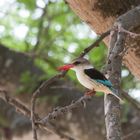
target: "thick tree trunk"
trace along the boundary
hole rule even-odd
[[[112,82],[116,89],[120,89],[121,74],[122,60],[122,56],[117,55],[120,54],[123,50],[125,38],[125,34],[117,31],[112,31],[111,35],[110,46],[109,54],[108,59],[107,70],[111,71],[109,73],[109,74],[111,82]],[[107,136],[107,140],[122,140],[121,122],[121,112],[120,107],[119,100],[117,100],[113,95],[111,99],[111,97],[107,95],[108,96],[105,96],[104,106],[105,110],[105,118],[106,128]]]
[[[68,4],[77,15],[92,28],[95,32],[100,33],[104,32],[110,28],[111,28],[115,21],[117,17],[131,9],[140,4],[140,1],[138,0],[129,0],[131,1],[125,0],[66,0]],[[140,52],[140,46],[139,48],[140,40],[139,38],[132,41],[130,38],[127,38],[127,43],[126,47],[130,47],[125,55],[123,59],[123,62],[134,75],[138,78],[140,78],[140,56],[138,52]],[[136,27],[134,31],[139,32],[140,32],[140,28]],[[108,39],[105,40],[105,41],[108,46]],[[140,22],[139,25],[140,27]],[[135,40],[135,44],[134,42]]]

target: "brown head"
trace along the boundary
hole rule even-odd
[[[76,71],[78,69],[82,69],[92,67],[90,63],[87,59],[83,58],[77,58],[73,60],[72,61],[70,64],[67,64],[58,68],[58,70],[63,71],[65,71],[71,69]]]

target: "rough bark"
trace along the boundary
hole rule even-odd
[[[66,0],[66,1],[68,4],[77,15],[92,28],[95,32],[100,33],[104,32],[105,31],[111,27],[114,23],[117,17],[131,9],[140,4],[140,1],[138,0],[133,0],[135,1],[129,0],[131,1],[125,0],[75,0]],[[140,43],[140,39],[138,38],[133,41],[129,38],[127,38],[127,40],[126,47],[130,47],[124,57],[123,62],[133,74],[134,75],[138,78],[140,78],[140,70],[139,72],[140,66],[140,56],[138,52],[140,52],[140,47],[138,47]],[[133,31],[138,32],[140,32],[140,28],[138,27],[133,30]],[[108,39],[105,41],[108,46]],[[140,27],[140,22],[139,25]]]
[[[121,28],[126,28],[124,29],[128,30],[131,28],[133,28],[139,26],[140,22],[140,6],[139,6],[134,9],[119,17],[114,25],[118,27],[118,31],[113,32],[113,34],[111,34],[110,47],[108,48],[110,48],[108,64],[108,70],[110,70],[110,71],[109,75],[112,82],[115,86],[115,87],[119,92],[120,87],[121,75],[122,59],[122,55],[118,55],[122,53],[124,47],[125,37],[126,36],[125,33],[121,32],[120,33]],[[120,107],[119,102],[117,101],[113,98],[106,97],[105,100],[105,114],[106,118],[105,118],[107,134],[107,139],[110,140],[121,140],[122,138],[121,134],[121,130]]]
[[[120,33],[117,31],[113,31],[112,35],[111,33],[110,48],[108,60],[107,70],[111,72],[109,72],[110,79],[116,89],[120,89],[121,74],[122,60],[122,56],[117,55],[119,54],[123,51],[124,43],[125,36],[124,33]],[[105,96],[104,109],[105,107],[105,118],[106,128],[107,136],[107,140],[120,140],[122,139],[121,122],[121,118],[120,111],[121,113],[119,101],[118,99],[117,101],[115,97]]]

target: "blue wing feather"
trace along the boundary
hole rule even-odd
[[[112,84],[109,80],[100,80],[96,79],[95,81],[97,81],[97,82],[102,84],[110,88],[112,88],[113,85]]]

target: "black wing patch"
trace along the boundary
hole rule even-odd
[[[85,68],[84,73],[90,77],[91,78],[97,80],[107,80],[107,78],[99,71],[93,68],[89,68],[91,69],[86,69]]]
[[[111,82],[108,80],[107,79],[101,72],[93,68],[89,69],[85,69],[84,72],[85,74],[89,76],[89,77],[97,82],[102,84],[110,88],[111,89],[112,89],[112,85],[113,86]]]

